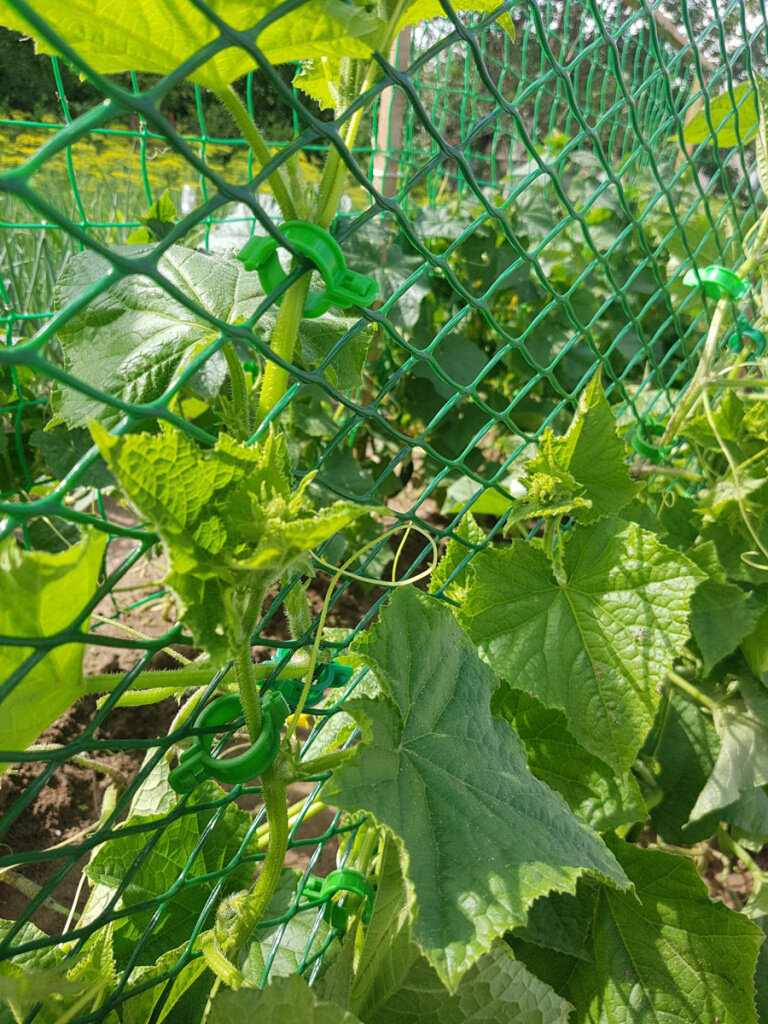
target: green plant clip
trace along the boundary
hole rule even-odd
[[[353,674],[353,669],[347,666],[343,666],[334,661],[327,664],[319,664],[314,667],[313,682],[308,691],[306,711],[321,699],[326,689],[333,688],[340,688],[347,685]],[[272,688],[281,694],[292,710],[298,705],[303,689],[304,684],[301,677],[279,678]],[[284,650],[280,650],[268,661],[277,663],[284,655]]]
[[[683,284],[690,287],[701,287],[709,298],[718,301],[729,297],[736,301],[744,299],[749,292],[750,286],[735,273],[727,268],[712,265],[699,270],[692,268],[686,273],[683,279]]]
[[[310,292],[304,305],[304,316],[314,318],[324,314],[333,304],[342,308],[370,305],[378,293],[378,284],[371,278],[347,269],[343,252],[333,237],[317,225],[296,220],[283,223],[279,229],[292,246],[313,263],[323,277],[326,286],[324,292]],[[287,276],[280,263],[277,251],[280,245],[272,236],[251,238],[238,255],[248,271],[256,270],[263,288],[267,294],[280,286]],[[276,302],[281,303],[282,295]]]
[[[262,730],[255,743],[244,753],[232,758],[225,759],[212,755],[213,733],[194,737],[192,744],[180,757],[178,766],[170,772],[169,781],[173,789],[180,794],[190,792],[200,783],[209,778],[228,784],[244,783],[256,778],[272,764],[279,750],[281,727],[291,711],[281,693],[271,692],[261,699],[262,719]],[[223,726],[228,726],[243,713],[238,694],[227,694],[208,704],[198,719],[197,726],[201,728]]]
[[[657,445],[652,439],[656,437],[662,437],[666,431],[664,425],[653,419],[639,420],[631,438],[631,442],[635,451],[656,465],[666,461],[673,449],[673,445]]]
[[[362,919],[364,923],[369,923],[373,910],[374,890],[371,881],[356,870],[345,868],[333,871],[324,879],[310,874],[305,884],[303,894],[310,902],[301,909],[309,909],[322,903],[326,903],[324,917],[329,924],[340,930],[345,930],[349,915],[356,912],[361,902],[365,903]],[[352,894],[357,899],[346,902],[344,906],[332,902],[332,897],[341,892]]]
[[[762,356],[766,350],[766,338],[764,333],[753,326],[745,315],[740,315],[737,320],[735,327],[729,334],[726,340],[730,350],[735,353],[740,352],[749,342],[753,345],[756,356]]]

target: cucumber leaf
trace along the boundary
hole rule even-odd
[[[350,700],[344,709],[360,723],[364,741],[326,784],[323,800],[348,810],[366,810],[401,839],[409,859],[408,873],[419,905],[412,936],[444,984],[455,990],[461,976],[491,947],[498,932],[521,922],[532,899],[551,888],[573,890],[578,875],[593,871],[621,886],[625,878],[597,836],[572,814],[564,800],[526,770],[524,747],[508,724],[490,715],[489,702],[496,681],[447,607],[409,587],[395,594],[372,629],[357,640],[352,649],[375,673],[384,691],[378,700]]]
[[[552,708],[546,708],[532,696],[522,691],[514,690],[505,683],[495,694],[493,704],[494,713],[510,722],[525,746],[528,769],[551,788],[561,793],[572,810],[598,833],[645,819],[645,806],[639,788],[629,768],[617,775],[602,760],[584,749],[568,730],[565,713]]]
[[[161,954],[153,964],[136,966],[131,973],[131,988],[138,988],[157,978],[157,985],[144,988],[138,993],[121,1004],[121,1024],[146,1024],[150,1019],[160,1024],[175,1010],[173,1020],[197,1020],[202,1016],[208,993],[216,978],[208,967],[206,960],[200,955],[178,967],[188,952],[188,943],[184,942],[178,947]],[[181,1016],[180,1010],[188,1008],[190,1000],[195,1003],[203,1001],[196,1016]],[[193,950],[198,953],[202,935],[194,943]],[[166,988],[171,972],[175,972],[169,992]],[[157,1003],[162,997],[162,1009],[157,1010]]]
[[[217,25],[195,6],[175,0],[133,0],[131,4],[115,3],[110,0],[47,0],[41,12],[48,26],[99,74],[136,71],[168,75],[221,34]],[[368,56],[381,30],[381,22],[362,5],[329,0],[314,3],[311,14],[301,7],[291,10],[259,31],[259,23],[275,9],[273,0],[210,0],[210,9],[232,28],[248,33],[270,62],[277,64],[333,54],[341,56]],[[216,92],[255,68],[255,61],[246,49],[229,45],[189,73],[188,79]],[[35,38],[37,53],[61,54],[55,45],[45,38],[6,0],[0,3],[0,24]]]
[[[455,993],[450,993],[426,959],[421,957],[414,964],[400,989],[385,1003],[365,1019],[366,1024],[421,1024],[426,1021],[438,1021],[442,1024],[496,1024],[501,1021],[517,1024],[568,1024],[572,1007],[548,986],[529,972],[504,942],[497,941],[481,959],[469,969],[459,983]]]
[[[86,532],[81,541],[70,548],[55,553],[24,551],[11,536],[0,542],[0,573],[3,579],[3,598],[0,604],[0,636],[37,638],[51,637],[68,628],[94,596],[107,540],[104,533]],[[0,718],[0,749],[23,751],[53,722],[87,691],[82,674],[84,643],[64,643],[54,647],[24,675],[20,682],[2,699],[3,714]],[[19,647],[0,643],[0,679],[4,682],[35,652],[33,646]],[[87,630],[87,620],[80,629]]]
[[[126,240],[126,244],[130,245],[151,243],[162,239],[168,234],[176,222],[178,215],[174,204],[167,189],[162,194],[149,208],[146,214],[139,218],[142,226],[131,233]]]
[[[141,515],[151,521],[161,537],[170,562],[166,582],[176,596],[180,619],[189,627],[195,639],[216,662],[223,662],[251,638],[248,634],[260,609],[253,608],[250,625],[246,613],[253,594],[257,596],[314,548],[370,509],[341,501],[323,510],[313,511],[306,497],[312,474],[306,475],[298,489],[292,489],[291,470],[285,438],[272,432],[259,446],[251,448],[222,433],[214,449],[205,451],[175,428],[163,423],[159,435],[139,434],[113,437],[95,422],[91,424],[94,440],[125,493]]]
[[[658,766],[658,781],[663,794],[661,801],[651,809],[651,822],[653,827],[669,844],[690,845],[708,838],[715,832],[719,821],[718,813],[707,814],[698,821],[689,823],[691,812],[715,764],[719,746],[717,733],[710,717],[703,715],[700,704],[678,691],[668,693],[669,706],[663,713],[663,727],[651,753]]]
[[[720,739],[720,748],[715,765],[691,813],[691,822],[715,811],[735,803],[755,789],[768,783],[768,726],[751,714],[745,706],[738,702],[714,710],[714,724]]]
[[[605,519],[589,527],[579,528],[563,539],[562,582],[557,579],[545,554],[525,541],[513,541],[507,548],[482,551],[471,561],[475,582],[458,616],[493,669],[517,688],[530,692],[546,706],[565,711],[571,735],[589,752],[622,774],[630,765],[651,726],[660,697],[654,682],[663,678],[689,637],[688,617],[690,597],[704,574],[684,556],[660,544],[654,535],[617,519]]]
[[[736,584],[707,579],[697,589],[692,598],[690,621],[692,635],[702,655],[705,674],[709,674],[720,661],[735,650],[746,637],[752,633],[762,613],[762,602],[753,599],[750,593],[743,590]]]
[[[705,142],[723,147],[740,146],[751,140],[756,134],[758,129],[758,117],[755,94],[752,83],[748,81],[735,86],[732,91],[733,97],[726,91],[709,100],[709,111],[704,106],[685,124],[683,134],[685,145],[698,145]],[[670,138],[676,142],[679,137],[675,135]]]
[[[634,892],[622,892],[594,882],[581,883],[576,897],[557,897],[590,922],[589,938],[584,947],[589,959],[571,957],[513,937],[512,946],[519,959],[576,1007],[575,1024],[646,1024],[651,1021],[685,1024],[695,1021],[718,1021],[722,1024],[756,1024],[753,977],[761,937],[760,930],[744,916],[711,899],[691,860],[656,851],[649,851],[612,838],[610,845],[634,886]]]
[[[135,956],[135,963],[151,965],[164,953],[188,939],[219,880],[216,874],[233,861],[251,822],[250,816],[232,803],[223,807],[187,808],[188,812],[174,818],[162,814],[132,815],[96,853],[84,870],[91,882],[121,891],[121,903],[124,908],[137,907],[129,918],[123,918],[115,928],[115,954],[121,966]],[[247,864],[241,863],[226,874],[221,896],[250,884],[253,869]],[[223,800],[225,793],[214,782],[206,781],[195,791],[195,799],[201,804],[214,804]],[[161,903],[162,911],[149,937],[143,935]],[[206,832],[215,816],[215,827]],[[142,942],[140,950],[135,949],[140,938]],[[177,886],[182,875],[185,884]]]
[[[362,1024],[359,1018],[335,1003],[316,1000],[313,992],[301,976],[293,974],[287,977],[276,978],[262,990],[245,989],[222,991],[212,1001],[210,1014],[207,1018],[207,1024],[252,1024],[257,1021],[261,1024],[284,1024],[289,1021],[293,1024]]]
[[[125,402],[146,403],[160,399],[197,354],[226,331],[226,326],[248,320],[265,297],[256,272],[248,272],[236,258],[172,245],[158,260],[158,271],[185,296],[183,302],[169,295],[157,282],[139,274],[123,277],[95,297],[57,331],[67,371],[92,388]],[[327,313],[320,317],[300,322],[296,358],[312,368],[321,362],[357,320]],[[121,411],[77,390],[54,384],[52,398],[54,415],[72,427],[84,426],[91,418],[111,427],[123,416]],[[84,251],[71,258],[55,287],[55,309],[60,310],[79,297],[110,271],[110,263],[99,254]],[[358,386],[374,327],[368,325],[345,343],[323,372],[331,385],[344,389]],[[266,311],[252,328],[257,336],[267,341],[276,321],[277,308]],[[115,248],[115,252],[132,257],[153,252],[150,247],[127,246]]]
[[[634,498],[640,487],[630,478],[627,466],[629,451],[624,441],[618,436],[615,417],[602,390],[599,377],[595,376],[581,393],[576,415],[565,435],[557,438],[549,428],[542,435],[536,455],[527,463],[525,481],[529,488],[529,500],[536,507],[523,509],[515,518],[569,513],[579,522],[590,523],[606,515],[614,515]]]
[[[343,76],[341,57],[346,55],[331,46],[321,61],[317,55],[308,53],[304,56],[315,58],[302,61],[302,65],[293,82],[294,86],[315,100],[322,109],[330,109],[339,113],[343,110],[342,98],[339,86]],[[407,0],[406,4],[400,4],[400,15],[393,30],[387,31],[386,22],[382,21],[378,38],[368,37],[375,48],[385,50],[387,35],[396,38],[408,25],[415,25],[424,20],[447,16],[439,0]],[[502,6],[498,0],[462,0],[452,6],[457,12],[468,11],[490,13]],[[515,39],[515,27],[509,12],[505,11],[498,16],[497,24],[506,31],[511,40]],[[384,6],[384,14],[389,19],[391,4]]]

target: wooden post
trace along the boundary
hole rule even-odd
[[[376,149],[373,165],[373,184],[386,197],[394,196],[398,189],[399,165],[403,147],[405,106],[406,98],[402,91],[390,87],[382,92],[379,102],[376,143]],[[408,26],[400,33],[390,56],[390,61],[398,70],[407,67],[409,62],[412,34],[412,27]]]

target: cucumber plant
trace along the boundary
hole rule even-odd
[[[90,851],[88,902],[66,937],[49,938],[30,924],[1,923],[0,984],[7,1021],[99,1019],[111,1022],[281,1020],[375,1023],[394,1020],[638,1021],[756,1022],[768,995],[758,962],[766,917],[763,877],[750,854],[768,838],[766,650],[765,457],[768,446],[761,362],[721,353],[726,301],[716,312],[697,377],[668,420],[656,464],[634,463],[597,376],[585,387],[566,433],[545,432],[535,455],[517,467],[525,495],[505,505],[495,531],[540,525],[533,537],[494,544],[467,508],[432,576],[429,595],[402,585],[340,659],[355,673],[347,699],[318,698],[319,719],[302,757],[291,724],[259,781],[267,818],[263,828],[210,778],[180,796],[163,750],[149,756],[120,827]],[[299,265],[274,314],[256,277],[238,262],[181,247],[183,220],[155,247],[86,252],[74,258],[59,284],[58,333],[66,369],[54,386],[53,414],[70,429],[87,427],[122,493],[162,543],[180,622],[205,654],[186,670],[135,677],[132,692],[192,690],[178,719],[195,714],[233,670],[250,744],[258,742],[263,722],[257,683],[278,673],[252,664],[250,642],[270,586],[313,572],[313,549],[372,508],[340,501],[313,509],[309,474],[296,486],[280,416],[292,363],[332,385],[359,376],[370,336],[365,325],[333,313],[305,319],[311,276]],[[348,150],[379,63],[404,24],[444,11],[433,0],[308,5],[241,3],[192,4],[184,26],[167,0],[139,0],[129,9],[89,3],[99,25],[55,0],[42,16],[20,0],[0,5],[3,21],[34,34],[42,46],[99,73],[130,69],[187,75],[219,96],[248,139],[284,216],[328,228],[343,193],[346,167],[332,148],[316,196],[300,186],[292,162],[274,160],[228,84],[258,58],[303,61],[296,85],[333,106]],[[82,542],[62,553],[22,552],[9,536],[0,554],[16,600],[0,609],[5,635],[18,641],[3,652],[6,749],[23,749],[76,696],[105,684],[82,676],[81,643],[104,541],[86,529]],[[342,867],[371,882],[335,908],[321,882],[284,865],[289,832],[300,815],[286,803],[287,784],[309,778],[323,784],[322,800],[348,815]],[[710,900],[693,860],[712,851],[710,839],[754,868],[755,891],[743,915]],[[217,439],[185,419],[185,389],[219,388],[228,376],[231,394]],[[255,399],[241,361],[247,348],[268,353]],[[50,613],[46,634],[69,642],[31,652],[22,643]],[[323,620],[316,628],[295,713],[306,707]],[[288,609],[297,637],[313,636],[307,607],[293,598]],[[760,221],[741,276],[762,266],[766,238]],[[162,83],[141,108],[162,129]],[[107,106],[92,121],[114,115],[121,93],[106,82]],[[80,613],[61,618],[65,589]],[[115,826],[120,813],[107,803],[103,821]],[[141,41],[130,31],[139,16],[148,29]]]

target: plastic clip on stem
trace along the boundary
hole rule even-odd
[[[310,902],[306,909],[325,903],[324,917],[331,926],[339,930],[346,930],[349,915],[355,913],[363,901],[364,906],[362,919],[364,923],[369,923],[373,910],[374,890],[371,881],[354,869],[344,868],[330,872],[326,878],[319,878],[311,874],[304,885],[303,894]],[[343,907],[331,900],[340,892],[351,894],[356,899],[348,900]]]
[[[325,283],[325,291],[308,293],[303,312],[306,318],[314,318],[322,315],[333,305],[343,308],[370,305],[378,293],[378,285],[373,279],[347,269],[343,252],[333,237],[317,225],[295,219],[284,223],[278,229],[295,249],[309,260],[321,274]],[[285,281],[287,276],[280,263],[278,254],[279,242],[271,236],[252,238],[237,255],[248,271],[257,271],[261,284],[267,294],[277,288]],[[282,295],[277,301],[278,306],[282,300]]]
[[[304,712],[311,712],[312,705],[321,699],[326,689],[333,688],[340,688],[347,685],[353,674],[353,669],[349,667],[340,665],[335,660],[327,664],[316,665],[313,674],[313,681],[308,692],[308,702]],[[281,694],[292,710],[298,705],[304,685],[303,679],[299,677],[292,678],[288,676],[279,678],[272,687]],[[284,656],[285,652],[279,650],[270,661],[274,663],[280,661]]]
[[[639,421],[631,437],[632,446],[637,453],[651,461],[655,465],[659,465],[668,459],[673,449],[672,445],[659,445],[652,439],[663,437],[665,430],[664,425],[653,419],[649,418]]]
[[[747,297],[750,290],[749,283],[741,279],[735,272],[723,267],[712,265],[699,270],[692,268],[684,275],[683,284],[690,287],[701,287],[707,297],[717,301],[729,298],[737,302]]]
[[[232,758],[217,757],[212,754],[213,732],[194,737],[192,744],[180,757],[178,766],[171,771],[169,778],[172,788],[179,794],[191,792],[198,784],[210,778],[228,785],[249,782],[264,772],[274,761],[280,746],[282,726],[291,709],[279,692],[271,692],[261,699],[262,722],[261,732],[254,744],[244,753]],[[229,694],[216,699],[205,708],[196,723],[199,728],[231,727],[233,722],[242,715],[242,708],[238,694]]]
[[[750,323],[746,316],[742,315],[738,317],[735,327],[725,339],[731,352],[738,353],[749,344],[753,347],[756,356],[760,357],[765,353],[767,345],[765,334]]]

